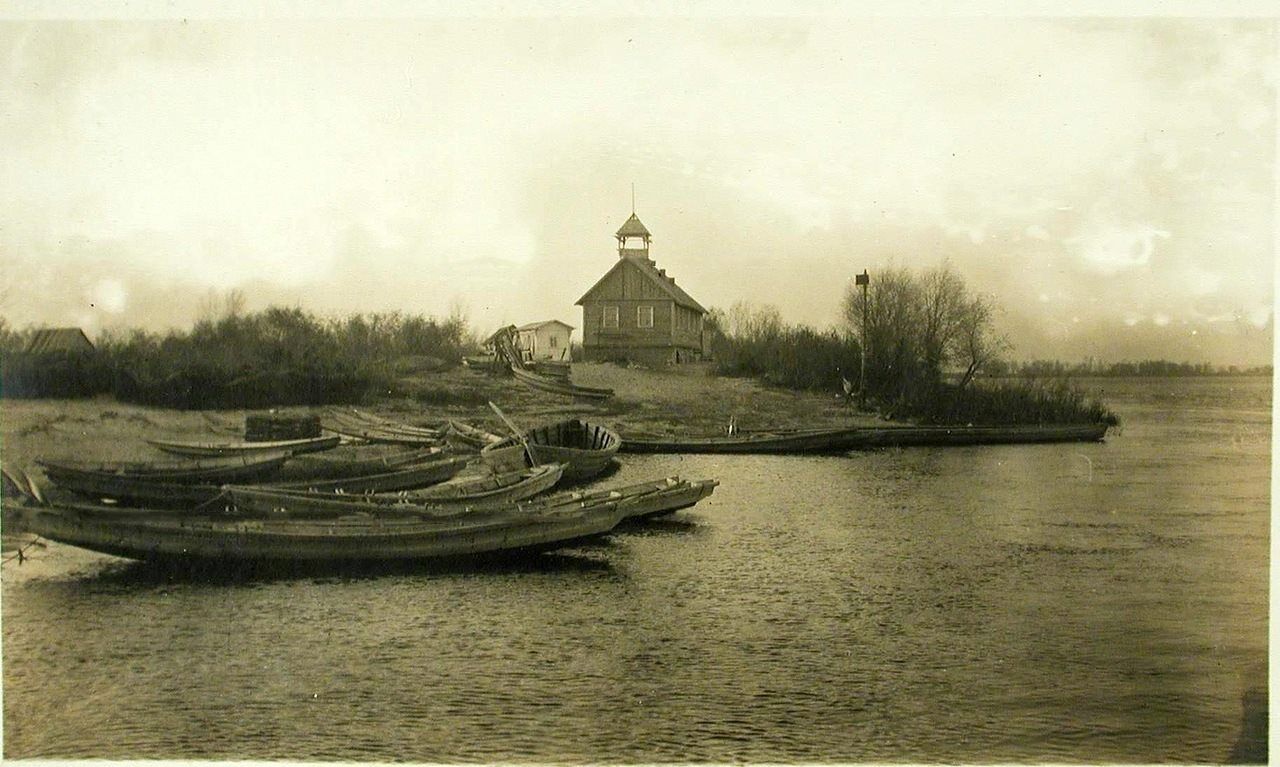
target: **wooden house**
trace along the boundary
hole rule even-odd
[[[615,235],[618,245],[618,262],[575,303],[583,307],[583,350],[586,361],[629,360],[652,364],[676,363],[700,360],[703,354],[703,323],[706,310],[654,263],[649,254],[651,234],[633,212]]]
[[[558,320],[547,320],[519,326],[517,330],[519,347],[526,360],[541,360],[570,361],[570,338],[574,327]]]

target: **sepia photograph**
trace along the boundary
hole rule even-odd
[[[1279,15],[1256,2],[1048,3],[687,2],[135,2],[18,2],[0,5],[0,731],[2,760],[482,764],[1268,764]]]

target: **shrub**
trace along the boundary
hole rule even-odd
[[[139,331],[101,338],[95,352],[34,358],[19,354],[4,354],[2,393],[6,396],[62,397],[111,392],[122,400],[178,408],[242,408],[281,405],[356,403],[376,388],[387,389],[401,360],[411,359],[410,366],[420,366],[429,358],[453,365],[460,358],[468,337],[464,322],[397,314],[356,315],[342,320],[323,320],[298,308],[273,307],[255,314],[230,313],[218,320],[201,320],[187,333],[172,332],[163,336]],[[6,326],[0,326],[0,342],[4,341]]]

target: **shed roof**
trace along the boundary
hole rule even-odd
[[[570,330],[574,330],[574,326],[568,324],[556,319],[547,320],[525,324],[518,327],[517,330],[520,331],[535,330],[543,326],[551,324],[558,324]]]
[[[686,292],[676,284],[674,278],[666,275],[664,270],[657,269],[653,261],[645,258],[633,257],[624,257],[618,259],[617,263],[596,282],[575,304],[580,305],[584,303],[594,291],[598,288],[612,275],[627,264],[634,265],[643,275],[669,295],[677,303],[704,314],[706,310]]]
[[[633,212],[616,233],[616,237],[623,237],[638,236],[648,238],[651,234],[639,219],[635,213]]]
[[[37,353],[75,351],[87,351],[95,348],[81,329],[77,327],[65,327],[63,328],[42,328],[35,331],[26,348],[26,353]]]

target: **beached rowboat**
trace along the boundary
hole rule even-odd
[[[566,463],[564,474],[565,481],[583,481],[599,475],[610,463],[620,448],[621,440],[615,432],[605,426],[577,419],[568,420],[534,427],[523,432],[520,438],[513,437],[485,446],[480,454],[495,470],[504,471],[523,467],[526,463],[525,444],[537,463]]]
[[[341,435],[370,442],[414,446],[433,446],[443,441],[446,432],[445,428],[433,429],[422,427],[403,427],[378,424],[350,416],[333,414],[324,419],[324,428]]]
[[[472,426],[460,421],[450,420],[448,424],[448,431],[445,439],[451,448],[478,450],[489,444],[502,441],[503,437]]]
[[[183,563],[223,563],[237,561],[267,561],[325,563],[373,561],[449,559],[526,549],[547,550],[608,532],[625,516],[616,500],[592,504],[569,503],[533,511],[501,508],[448,515],[393,518],[356,514],[332,519],[241,519],[221,513],[201,514],[155,512],[86,505],[15,505],[11,510],[18,528],[51,540],[115,556]]]
[[[144,480],[182,484],[211,484],[260,480],[275,474],[292,454],[288,451],[278,451],[257,455],[241,455],[172,461],[138,462],[95,462],[43,459],[37,459],[37,463],[48,477],[55,482],[72,478],[94,478],[127,482],[131,480]]]
[[[464,457],[457,456],[426,461],[397,468],[390,471],[331,479],[272,483],[262,486],[285,490],[304,490],[319,493],[347,493],[358,494],[406,491],[427,487],[449,479],[463,470],[471,459]]]
[[[330,435],[321,437],[260,442],[235,441],[231,442],[183,441],[148,439],[148,443],[165,452],[175,455],[194,457],[214,457],[263,455],[283,451],[288,451],[295,455],[326,450],[337,446],[340,440],[340,436]]]
[[[465,504],[470,505],[520,501],[550,490],[562,477],[564,465],[556,463],[542,465],[517,471],[473,476],[459,476],[431,487],[404,494],[408,500],[425,503]]]
[[[428,461],[442,453],[441,448],[393,445],[382,443],[341,445],[331,450],[291,458],[282,469],[279,476],[281,481],[296,481],[334,479],[389,472]]]
[[[690,507],[712,494],[719,483],[715,480],[684,480],[674,476],[625,486],[588,491],[566,491],[549,496],[544,500],[548,503],[556,503],[569,500],[592,501],[610,497],[619,499],[628,519],[641,519],[672,513],[681,509]]]
[[[564,492],[520,502],[466,501],[442,498],[433,499],[405,498],[397,496],[352,496],[278,491],[266,487],[228,486],[224,489],[236,514],[250,518],[330,519],[363,514],[385,519],[397,519],[460,514],[495,508],[514,509],[529,513],[570,504],[587,505],[612,501],[622,504],[628,517],[641,517],[670,512],[693,505],[710,494],[718,483],[713,480],[694,482],[671,477],[621,487]]]
[[[829,453],[890,447],[942,446],[1098,441],[1103,439],[1108,428],[1107,424],[1075,424],[1051,426],[987,426],[863,427],[761,431],[726,436],[684,438],[671,436],[655,437],[635,434],[624,439],[621,451],[635,453],[769,453],[774,454]]]
[[[514,377],[529,386],[549,393],[582,399],[601,400],[611,398],[614,393],[612,389],[586,387],[573,384],[565,379],[543,375],[514,366],[510,369]]]

